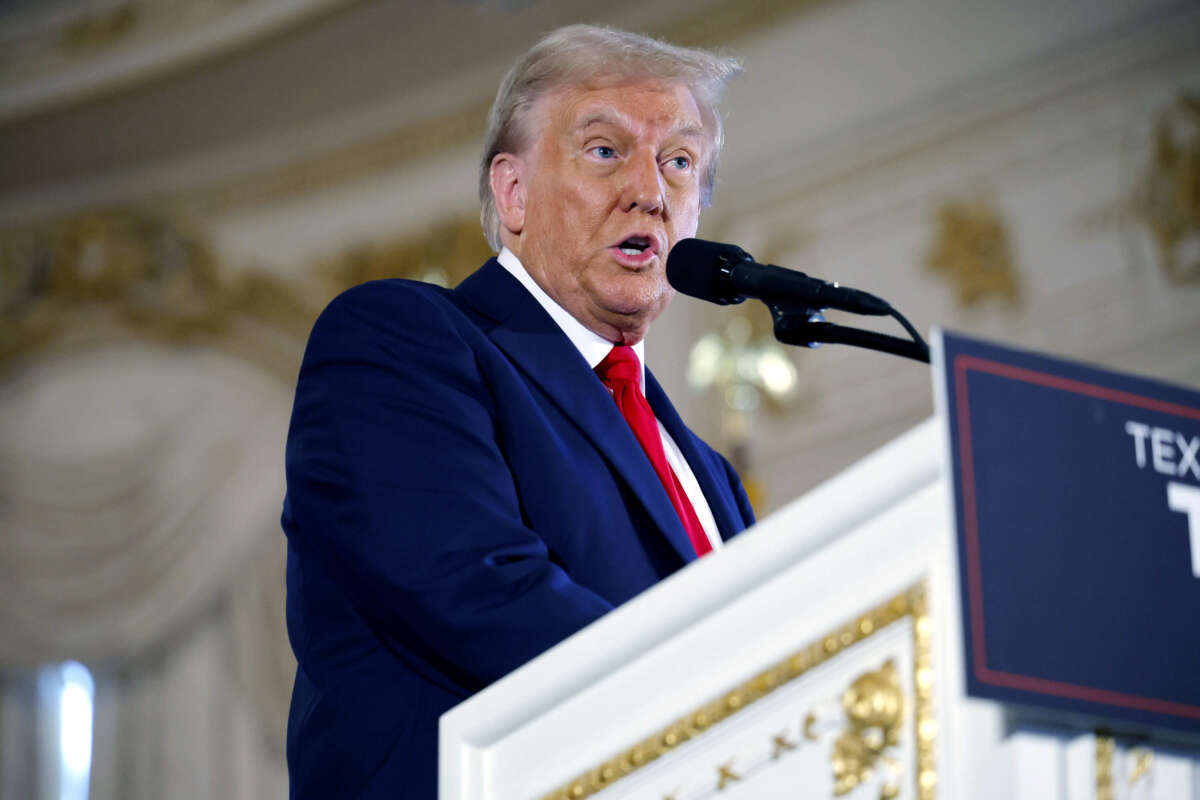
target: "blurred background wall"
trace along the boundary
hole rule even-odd
[[[596,4],[570,0],[300,0],[6,0],[0,10],[0,797],[247,798],[286,796],[282,741],[293,665],[283,627],[282,450],[295,376],[308,325],[340,288],[375,277],[404,276],[455,284],[489,254],[478,227],[475,182],[484,116],[504,68],[544,31],[574,21],[603,22],[740,55],[747,70],[727,95],[727,143],[715,199],[700,235],[737,243],[766,260],[882,294],[923,330],[936,325],[1198,387],[1200,379],[1200,6],[1170,0],[665,0]],[[772,346],[763,308],[720,308],[679,297],[650,334],[647,359],[695,430],[735,454],[763,516],[932,413],[929,372],[915,363],[834,345],[806,352]]]

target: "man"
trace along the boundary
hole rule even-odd
[[[546,36],[508,73],[492,111],[481,179],[484,231],[500,254],[452,291],[409,281],[382,281],[354,288],[333,301],[315,325],[302,365],[287,449],[288,625],[298,665],[289,724],[288,754],[292,797],[435,797],[437,724],[440,714],[753,523],[753,514],[732,468],[685,427],[654,379],[640,367],[644,335],[673,295],[664,275],[667,252],[677,240],[693,235],[712,186],[721,130],[714,103],[737,64],[699,51],[679,49],[630,33],[573,25]]]

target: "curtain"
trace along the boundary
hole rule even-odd
[[[20,774],[36,767],[13,756],[29,752],[30,693],[19,676],[44,663],[75,659],[90,667],[97,679],[91,796],[95,799],[284,797],[286,790],[282,739],[294,665],[284,632],[283,537],[278,522],[283,492],[282,455],[292,388],[230,347],[172,346],[128,339],[60,349],[9,369],[0,381],[0,667],[8,677],[0,694],[0,791],[15,798],[30,785]]]

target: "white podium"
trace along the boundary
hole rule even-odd
[[[726,548],[691,565],[444,715],[440,727],[440,797],[444,800],[565,800],[633,798],[660,800],[807,798],[1018,798],[1200,800],[1200,749],[1154,741],[1126,741],[1026,717],[999,704],[965,697],[955,549],[941,426],[931,419],[734,539]]]

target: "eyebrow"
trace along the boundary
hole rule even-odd
[[[628,127],[621,119],[604,112],[598,112],[587,117],[577,126],[577,130],[582,131],[593,125],[600,124],[605,124],[620,127]]]
[[[674,132],[675,135],[683,137],[693,137],[703,139],[705,138],[705,133],[702,127],[694,125],[685,125]]]
[[[628,126],[620,117],[612,115],[606,112],[598,112],[587,117],[575,129],[582,132],[592,125],[600,124],[611,125],[618,127],[627,128]],[[672,135],[687,138],[694,138],[705,139],[705,133],[703,127],[692,124],[684,124],[673,132]]]

